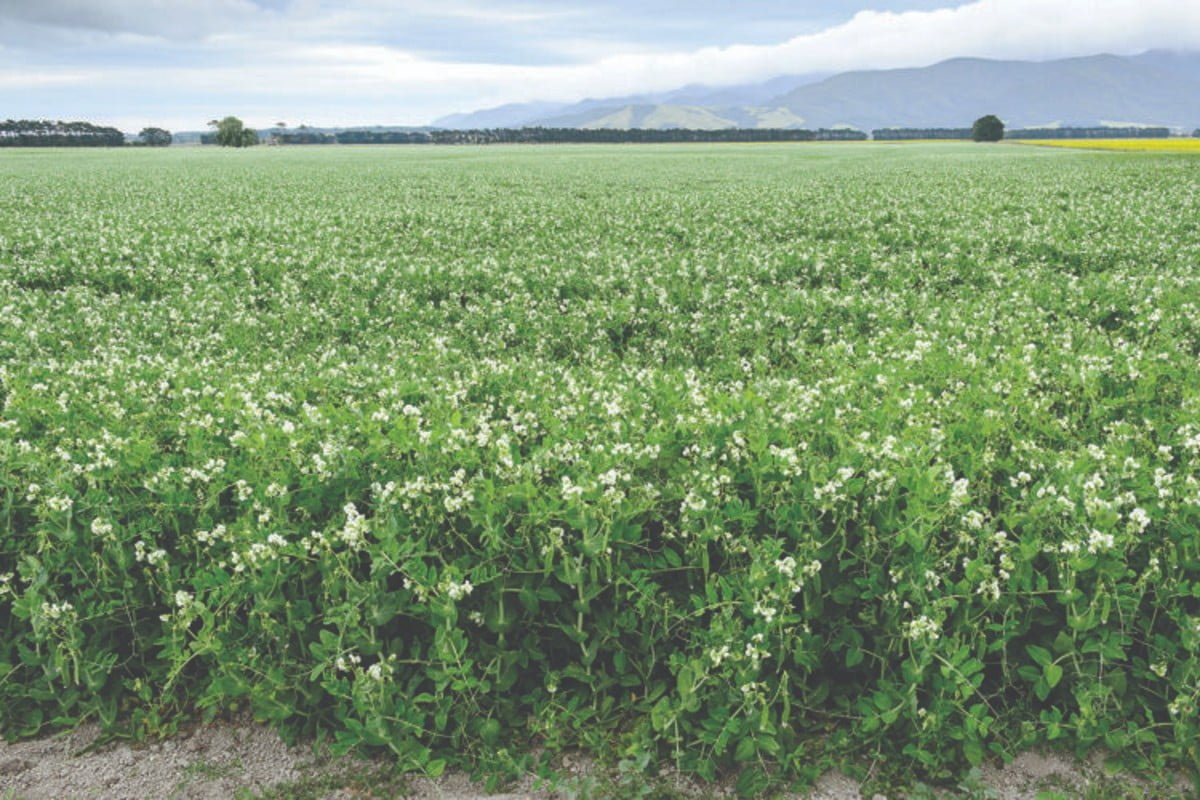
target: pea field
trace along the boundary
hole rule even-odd
[[[1117,753],[1135,768],[1197,770],[1200,750],[1200,158],[1183,154],[1100,153],[1004,145],[748,145],[206,149],[9,153],[0,158],[0,735],[23,738],[97,721],[115,736],[158,737],[196,722],[241,714],[342,750],[389,752],[402,768],[437,775],[450,764],[502,775],[531,771],[536,759],[575,749],[648,768],[663,762],[707,778],[732,775],[747,797],[777,780],[806,782],[830,765],[878,762],[935,781],[1034,747]]]

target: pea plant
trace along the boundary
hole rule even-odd
[[[505,770],[533,748],[579,748],[641,766],[665,761],[708,778],[737,771],[744,795],[759,792],[773,776],[804,779],[829,759],[884,759],[935,780],[1034,746],[1103,747],[1145,767],[1196,769],[1200,688],[1200,194],[1194,158],[962,146],[778,145],[539,148],[358,149],[15,154],[0,161],[0,734],[24,738],[90,720],[133,736],[167,735],[185,720],[245,712],[293,736],[322,736],[339,750],[388,749],[403,768],[437,775],[450,763]]]

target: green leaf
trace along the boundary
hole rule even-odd
[[[1035,645],[1027,645],[1026,650],[1029,655],[1038,665],[1045,666],[1053,661],[1053,657],[1050,651],[1042,647]]]
[[[679,671],[677,675],[677,688],[681,697],[685,700],[689,699],[693,693],[694,685],[694,675],[690,664],[685,664]]]
[[[963,742],[963,753],[968,762],[973,766],[979,766],[982,762],[984,758],[985,752],[983,745],[978,739],[970,738]]]
[[[667,697],[663,697],[651,708],[651,723],[655,730],[660,731],[665,731],[674,719],[674,715],[672,711],[672,707]]]
[[[861,648],[856,647],[846,651],[845,662],[845,667],[850,668],[854,667],[863,662],[865,656]]]
[[[769,776],[759,767],[754,766],[744,769],[739,775],[735,787],[738,796],[745,798],[755,798],[760,797],[770,784]]]
[[[1063,667],[1053,663],[1049,663],[1044,666],[1043,671],[1044,677],[1049,688],[1052,689],[1057,686],[1063,676]]]
[[[494,719],[488,719],[480,726],[480,737],[487,745],[494,745],[500,740],[501,728],[500,723]]]

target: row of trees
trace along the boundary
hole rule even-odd
[[[638,143],[737,142],[818,141],[855,141],[868,139],[863,131],[847,129],[804,130],[800,129],[721,129],[714,130],[678,129],[583,129],[531,127],[530,128],[453,131],[432,131],[428,135],[432,144],[537,143]]]
[[[533,143],[633,143],[822,141],[860,141],[868,138],[863,131],[844,129],[799,130],[795,129],[731,129],[709,130],[683,129],[605,129],[601,130],[585,129],[530,127],[518,129],[504,129],[409,131],[349,130],[334,133],[303,130],[272,134],[271,141],[281,144],[486,144]],[[208,143],[220,144],[215,136]]]
[[[125,142],[124,134],[116,128],[99,126],[86,122],[69,122],[45,120],[9,120],[0,123],[0,147],[103,147],[122,146]]]
[[[872,131],[872,137],[877,141],[951,140],[999,141],[1004,138],[1019,139],[1091,139],[1114,138],[1170,138],[1170,129],[1163,127],[1111,127],[1107,126],[1018,129],[1006,132],[1004,123],[993,114],[978,119],[971,128],[897,128],[879,129]]]
[[[877,129],[872,131],[872,138],[877,141],[951,140],[973,140],[977,142],[998,142],[1006,136],[1004,122],[994,115],[987,115],[976,120],[970,128],[895,128]]]
[[[872,139],[879,141],[943,140],[964,140],[972,138],[972,129],[968,128],[888,128],[872,130]]]
[[[125,134],[116,128],[95,125],[84,121],[18,120],[9,119],[0,123],[0,147],[120,147],[126,145]],[[156,127],[147,127],[141,131],[136,144],[144,146],[166,146],[172,143],[171,131]]]
[[[304,126],[291,132],[282,121],[271,131],[270,142],[288,145],[339,144],[485,144],[508,143],[625,143],[829,141],[860,141],[869,138],[865,132],[851,129],[725,129],[717,130],[665,129],[601,130],[535,127],[516,129],[397,131],[360,129],[331,132],[312,131]],[[86,122],[10,119],[0,123],[0,147],[115,147],[126,145],[124,134],[116,128],[99,126]],[[872,130],[871,137],[878,141],[951,140],[999,141],[1005,137],[1004,123],[993,114],[978,119],[971,128],[889,128]],[[1170,130],[1163,127],[1066,127],[1009,131],[1009,139],[1169,138]],[[256,145],[261,141],[258,132],[245,126],[236,116],[208,122],[213,132],[201,136],[201,143],[241,148]],[[170,131],[156,126],[142,129],[135,145],[157,147],[169,146],[174,139]],[[1192,134],[1200,138],[1200,128]]]
[[[1116,138],[1169,138],[1172,132],[1166,127],[1065,127],[1061,128],[1021,129],[1010,132],[1009,137],[1016,139],[1089,139]]]

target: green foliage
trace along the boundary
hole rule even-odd
[[[592,129],[531,127],[516,129],[506,128],[478,130],[384,130],[354,129],[322,132],[302,129],[276,134],[274,140],[279,144],[289,145],[374,144],[432,144],[451,145],[474,144],[608,143],[754,142],[862,141],[868,138],[864,132],[848,129],[825,129],[817,130],[791,129],[733,128],[710,130],[681,128],[645,129],[598,128]]]
[[[366,800],[382,800],[412,796],[412,791],[406,776],[394,768],[369,762],[352,761],[337,763],[324,762],[316,765],[312,775],[272,787],[262,792],[244,791],[244,797],[248,800],[320,800],[333,796],[349,796]],[[236,800],[241,800],[243,795],[238,795]]]
[[[125,143],[124,133],[115,128],[96,125],[81,121],[68,122],[45,120],[8,120],[0,122],[0,148],[19,147],[122,147]]]
[[[872,131],[872,140],[881,141],[928,140],[968,140],[972,138],[972,130],[963,128],[885,128]]]
[[[1021,129],[1005,132],[1008,138],[1022,140],[1101,139],[1165,139],[1171,137],[1171,129],[1163,127],[1098,126],[1085,128],[1071,127]]]
[[[994,115],[987,115],[976,120],[972,127],[971,134],[974,141],[979,142],[998,142],[1004,138],[1005,130],[1004,123]]]
[[[200,148],[44,159],[18,153],[0,164],[0,734],[24,737],[89,718],[130,735],[167,732],[186,718],[245,710],[291,734],[318,733],[338,749],[386,748],[401,769],[437,774],[456,760],[511,774],[533,741],[553,752],[578,747],[625,763],[628,776],[660,757],[707,777],[732,769],[744,795],[863,752],[940,782],[983,760],[1052,742],[1081,751],[1098,744],[1145,764],[1195,766],[1200,678],[1200,340],[1197,170],[1187,158],[1083,157],[1040,150],[808,146],[294,151],[230,160]]]
[[[139,137],[142,144],[148,146],[162,147],[169,146],[172,142],[173,138],[171,132],[164,129],[155,127],[147,127],[140,132]]]
[[[237,148],[254,146],[259,143],[256,131],[245,127],[242,121],[238,117],[229,116],[215,123],[216,128],[215,141],[220,146]]]

